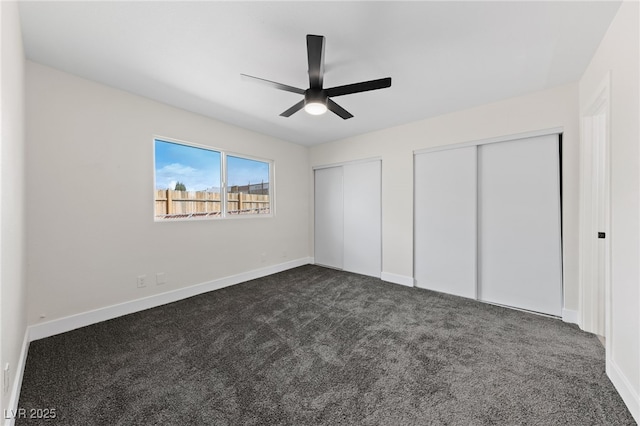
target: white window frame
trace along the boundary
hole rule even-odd
[[[210,220],[272,218],[275,216],[275,161],[273,160],[222,149],[215,147],[157,135],[154,135],[152,139],[153,155],[153,183],[154,195],[152,199],[153,207],[153,214],[154,222],[165,223],[169,223],[185,221],[197,221]],[[220,194],[221,214],[218,216],[196,216],[180,218],[158,218],[155,211],[156,171],[156,154],[155,149],[156,141],[164,142],[216,152],[220,154]],[[259,214],[229,214],[227,210],[228,193],[227,174],[227,156],[230,156],[269,164],[269,213]]]

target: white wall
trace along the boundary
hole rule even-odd
[[[563,224],[564,287],[565,309],[577,311],[579,302],[578,277],[578,182],[579,175],[578,152],[579,137],[578,130],[578,88],[576,83],[470,109],[313,147],[310,152],[311,165],[315,166],[378,156],[382,158],[383,276],[413,278],[413,151],[425,148],[484,139],[558,127],[564,127],[563,146]]]
[[[309,165],[307,148],[255,133],[114,89],[27,61],[27,228],[29,323],[34,324],[221,278],[308,256],[308,211]],[[153,219],[153,134],[275,160],[276,216],[272,218],[247,218],[156,223]],[[149,286],[139,289],[136,285],[136,276],[147,274]],[[166,272],[168,284],[155,286],[156,272]]]
[[[607,336],[607,372],[634,415],[635,419],[640,422],[640,213],[640,133],[638,121],[640,116],[639,100],[640,82],[639,65],[640,59],[639,2],[623,2],[617,14],[580,82],[579,88],[581,109],[586,109],[609,70],[611,74],[610,114],[611,192],[611,301],[609,308],[611,315],[611,335]]]
[[[1,325],[0,329],[1,365],[10,364],[10,391],[6,393],[1,385],[0,413],[9,408],[9,399],[15,386],[22,345],[26,329],[26,301],[24,193],[24,151],[25,147],[24,124],[24,59],[18,10],[16,2],[0,2],[1,30],[0,38],[1,42],[0,93],[1,101],[0,116],[0,277]]]

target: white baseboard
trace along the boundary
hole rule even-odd
[[[69,316],[39,324],[31,325],[29,329],[30,341],[37,340],[129,314],[152,308],[177,301],[211,291],[219,289],[276,273],[311,263],[311,258],[306,257],[234,275],[155,295]]]
[[[405,286],[414,287],[414,281],[413,277],[405,276],[386,272],[382,272],[380,278],[384,281],[392,283],[399,284]]]
[[[8,405],[4,410],[3,417],[5,426],[13,426],[15,423],[15,419],[18,412],[18,408],[19,399],[23,378],[28,350],[30,340],[29,327],[25,331],[23,342],[19,358],[14,370],[15,374],[12,388],[11,389]]]
[[[611,381],[623,400],[636,422],[636,423],[640,424],[640,397],[624,374],[613,360],[607,359],[606,364],[606,372]]]
[[[578,311],[573,310],[563,309],[562,312],[562,318],[563,322],[580,325]]]

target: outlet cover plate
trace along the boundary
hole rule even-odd
[[[156,276],[156,283],[157,285],[161,285],[166,284],[167,281],[166,274],[162,272],[163,273],[157,273]]]
[[[139,275],[137,278],[137,287],[139,288],[146,287],[146,275]]]

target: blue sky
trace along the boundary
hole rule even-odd
[[[215,151],[162,141],[155,140],[155,161],[156,189],[173,189],[178,181],[184,183],[188,191],[199,191],[207,189],[220,187],[220,153]],[[228,186],[252,183],[268,182],[269,176],[269,164],[267,163],[230,156],[227,156]]]
[[[228,186],[254,184],[269,181],[269,165],[268,163],[230,156],[227,156],[227,164]]]

